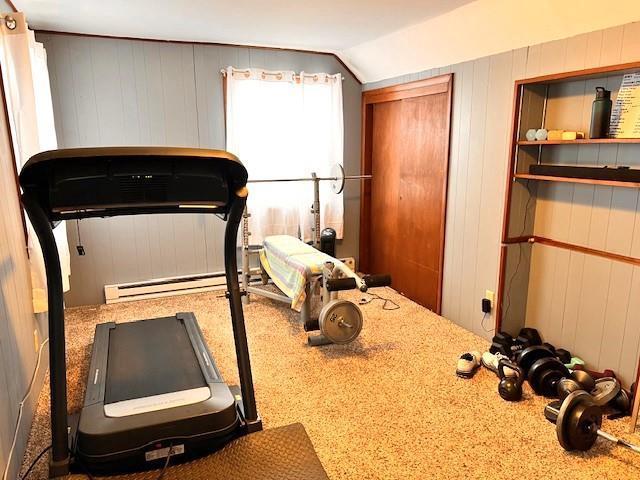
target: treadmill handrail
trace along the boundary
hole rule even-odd
[[[51,419],[52,446],[49,472],[51,477],[67,475],[69,462],[68,435],[66,365],[63,290],[62,275],[58,251],[51,224],[44,211],[32,194],[25,192],[21,197],[22,203],[28,215],[41,247],[45,266],[47,285],[48,316],[49,352]]]

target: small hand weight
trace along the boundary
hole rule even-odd
[[[498,365],[498,373],[500,380],[498,387],[499,396],[507,401],[519,401],[522,397],[522,385],[524,381],[524,376],[522,370],[515,364],[505,359],[501,359]],[[505,367],[509,368],[516,372],[515,376],[506,376],[504,370]]]

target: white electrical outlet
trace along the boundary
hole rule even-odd
[[[487,290],[485,292],[485,299],[486,297],[489,301],[492,307],[494,306],[494,302],[495,294],[493,291]]]

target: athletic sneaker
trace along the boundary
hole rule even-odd
[[[501,359],[505,359],[509,360],[508,357],[498,352],[494,354],[487,351],[482,354],[481,360],[481,364],[486,368],[498,375],[498,365]],[[510,368],[506,366],[503,369],[505,376],[517,376],[517,372]]]
[[[476,351],[467,352],[460,356],[457,363],[456,375],[463,378],[469,378],[473,377],[480,365],[480,353]]]

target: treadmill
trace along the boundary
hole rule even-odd
[[[219,449],[237,437],[263,429],[256,407],[237,270],[236,238],[247,196],[247,171],[235,156],[223,151],[164,147],[105,147],[57,150],[40,153],[29,160],[20,172],[21,199],[42,247],[47,276],[49,319],[52,453],[49,468],[50,478],[66,475],[72,469],[103,473],[145,469],[161,466],[169,459],[180,461]],[[52,228],[61,220],[154,213],[204,213],[217,215],[226,221],[225,240],[225,268],[240,385],[239,391],[223,382],[193,313],[178,313],[174,316],[120,323],[100,323],[96,328],[83,408],[78,416],[69,417],[67,411],[64,312],[60,264]]]

